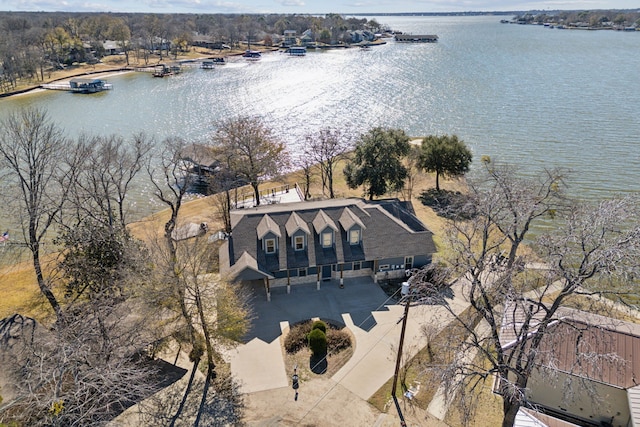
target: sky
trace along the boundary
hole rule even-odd
[[[540,10],[630,9],[638,9],[640,5],[638,0],[531,0],[519,2],[503,0],[329,0],[0,0],[0,11],[47,11],[90,12],[131,12],[154,13],[244,13],[321,14],[332,13],[349,14],[362,13],[366,14],[412,12],[442,12]]]

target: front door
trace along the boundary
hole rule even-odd
[[[332,275],[332,265],[323,265],[322,268],[322,279],[325,280],[330,280]]]
[[[409,270],[413,268],[413,256],[406,256],[405,259],[405,267],[404,265],[405,270]]]

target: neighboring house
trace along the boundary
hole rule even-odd
[[[124,50],[121,44],[122,43],[118,41],[108,40],[103,42],[103,48],[107,55],[117,55],[124,52]]]
[[[212,36],[202,35],[195,35],[192,41],[191,45],[195,47],[200,47],[210,49],[216,49],[220,50],[225,49],[230,49],[230,47],[222,41],[215,40]]]
[[[102,46],[102,50],[99,54],[110,55],[117,55],[123,53],[124,51],[120,41],[106,40],[107,41],[100,42]],[[89,42],[83,42],[83,46],[85,53],[92,54],[96,54],[96,52],[93,48],[95,47]]]
[[[300,38],[300,44],[303,46],[310,46],[315,45],[315,36],[312,30],[310,29],[306,29],[308,30],[304,31]]]
[[[376,34],[366,30],[357,30],[349,32],[349,33],[351,40],[352,43],[359,43],[365,41],[370,41],[368,42],[374,41],[376,38]]]
[[[412,212],[411,206],[396,199],[375,201],[367,201],[360,199],[333,199],[329,200],[271,205],[231,211],[232,233],[220,249],[220,268],[223,275],[234,281],[258,281],[264,283],[269,297],[270,287],[291,285],[316,282],[319,288],[321,280],[340,279],[341,286],[345,277],[369,276],[376,280],[404,277],[406,269],[421,267],[430,263],[435,249],[431,233]]]
[[[285,30],[283,35],[283,39],[282,46],[284,47],[288,47],[297,45],[297,38],[296,31],[294,30]]]
[[[556,426],[571,423],[581,426],[606,426],[621,427],[640,426],[640,325],[576,310],[561,309],[558,320],[550,324],[538,352],[537,365],[529,380],[526,395],[530,407],[546,415],[546,419],[531,411],[521,414],[518,426],[527,426],[526,417],[535,417],[540,426]],[[510,348],[514,341],[509,331],[518,326],[515,322],[505,322],[501,338],[505,349]],[[533,337],[537,332],[533,331],[528,337]]]

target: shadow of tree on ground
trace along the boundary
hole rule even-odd
[[[453,191],[429,189],[424,191],[420,194],[419,199],[424,205],[432,208],[436,214],[442,217],[452,219],[469,219],[474,217],[476,213],[470,196],[457,191]]]
[[[310,360],[310,370],[316,374],[322,374],[326,373],[328,365],[327,360],[326,354],[324,355],[311,355]]]

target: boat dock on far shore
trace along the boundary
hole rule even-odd
[[[402,34],[395,34],[395,41],[400,42],[426,43],[434,43],[438,41],[438,35],[424,35]]]
[[[114,87],[102,79],[96,78],[73,78],[66,82],[62,82],[43,84],[40,87],[44,89],[70,91],[76,93],[97,93],[106,90],[110,90]]]

